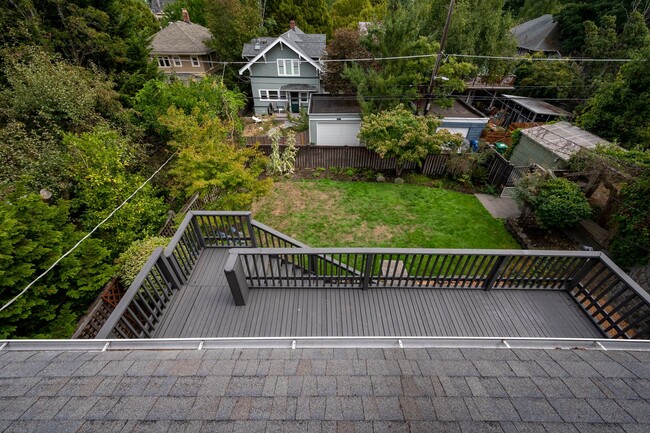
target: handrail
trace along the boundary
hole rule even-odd
[[[108,338],[113,335],[122,338],[135,338],[152,337],[155,326],[159,321],[166,306],[171,300],[175,291],[180,288],[180,283],[172,271],[163,253],[163,248],[159,247],[152,254],[114,310],[97,334],[96,338]]]
[[[601,252],[589,251],[405,249],[371,248],[247,248],[230,250],[225,272],[238,272],[237,278],[228,279],[234,295],[244,306],[248,289],[281,288],[298,288],[375,289],[379,288],[505,290],[536,289],[564,291],[570,295],[605,336],[612,338],[650,338],[650,296],[637,284]],[[334,266],[324,261],[323,256],[361,272],[349,272],[341,266]]]

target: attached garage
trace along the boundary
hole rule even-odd
[[[329,121],[323,120],[321,121],[315,122],[316,128],[316,144],[322,145],[339,146],[359,146],[360,144],[357,135],[359,133],[360,125],[360,121]]]
[[[311,97],[309,109],[309,131],[310,143],[322,146],[361,146],[357,136],[359,132],[361,123],[360,109],[355,95],[330,95],[318,94]]]

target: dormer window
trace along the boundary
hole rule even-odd
[[[297,59],[277,59],[278,76],[300,76],[300,61]]]

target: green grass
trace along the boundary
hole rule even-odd
[[[505,229],[502,222],[492,217],[474,196],[438,188],[406,184],[355,182],[342,182],[327,180],[311,181],[291,181],[277,182],[269,195],[254,205],[253,212],[254,218],[313,247],[368,247],[425,248],[518,249],[518,245]]]

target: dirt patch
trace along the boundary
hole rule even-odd
[[[519,219],[509,218],[506,223],[506,227],[524,249],[551,250],[580,250],[580,245],[572,240],[563,233],[556,231],[550,231],[532,226],[523,222]]]
[[[393,232],[394,228],[386,225],[379,225],[372,228],[368,227],[367,221],[362,221],[359,225],[354,227],[354,232],[342,233],[337,233],[337,238],[341,243],[348,244],[351,246],[367,246],[367,240],[371,239],[375,241],[380,240],[383,242],[390,241],[394,236]],[[360,239],[363,240],[362,244],[358,245]]]

